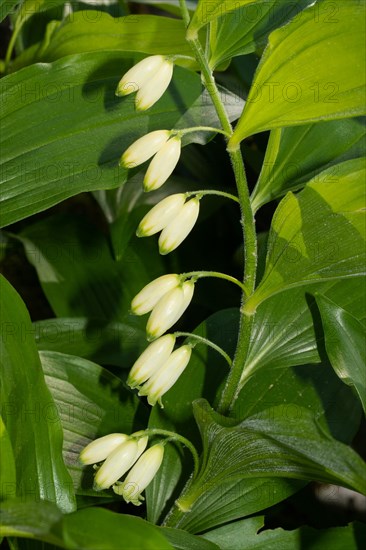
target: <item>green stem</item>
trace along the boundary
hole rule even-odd
[[[198,195],[198,196],[213,195],[221,196],[227,198],[231,199],[237,203],[239,203],[239,198],[234,195],[226,192],[215,190],[196,190],[198,191],[194,191],[185,193],[185,195],[188,199],[188,197]]]
[[[238,148],[228,151],[232,165],[236,182],[241,210],[241,222],[243,231],[244,249],[244,269],[243,288],[244,292],[247,298],[254,292],[257,261],[257,245],[254,215],[251,207],[249,193],[243,161],[239,146]],[[253,319],[241,315],[237,347],[232,367],[223,390],[219,406],[220,413],[224,414],[230,411],[234,401],[249,347]],[[214,105],[224,131],[231,135],[232,127],[221,99],[213,74],[198,38],[187,32],[187,38],[194,52],[196,59],[200,66],[205,85]],[[189,22],[189,14],[184,0],[180,0],[183,19],[188,28]]]
[[[182,332],[176,332],[175,331],[174,336],[179,337],[188,337],[186,338],[197,340],[197,342],[204,344],[210,347],[215,350],[224,357],[227,362],[231,368],[232,362],[232,361],[229,355],[220,347],[211,341],[203,337],[196,335],[192,333]]]
[[[223,130],[218,128],[206,126],[196,126],[198,127],[194,127],[183,129],[173,129],[171,132],[172,135],[177,135],[180,137],[187,134],[200,131],[211,132],[219,133],[224,135],[229,138],[231,134],[229,134]]]
[[[199,456],[196,449],[192,443],[186,438],[174,432],[167,430],[161,429],[149,428],[142,431],[135,435],[142,437],[148,435],[161,435],[169,437],[169,439],[174,441],[178,441],[188,448],[192,455],[194,463],[194,478],[198,474],[199,468]]]
[[[182,273],[181,276],[183,279],[192,278],[195,280],[202,278],[211,277],[223,279],[233,283],[240,287],[244,292],[245,290],[244,284],[234,277],[221,272],[211,271],[191,271],[193,272]]]

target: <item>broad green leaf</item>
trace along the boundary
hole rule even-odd
[[[80,192],[120,187],[128,177],[127,171],[117,166],[122,153],[132,142],[146,133],[158,129],[207,124],[213,126],[219,123],[211,101],[202,90],[200,77],[194,73],[176,66],[171,86],[158,103],[147,112],[139,113],[135,110],[133,97],[117,98],[114,93],[119,79],[132,64],[121,58],[120,51],[86,53],[68,57],[50,64],[37,64],[1,79],[2,105],[0,110],[2,159],[0,167],[1,180],[0,187],[1,195],[2,227],[48,208]],[[225,100],[229,108],[231,121],[239,116],[242,102],[234,101],[235,95],[228,93]],[[202,134],[190,136],[189,140],[202,142]]]
[[[80,548],[94,550],[98,548],[102,548],[106,550],[121,550],[121,542],[125,548],[147,550],[172,550],[172,546],[162,534],[158,528],[138,517],[122,514],[115,513],[101,508],[90,508],[64,518],[64,536],[69,546],[76,549]]]
[[[236,522],[205,533],[204,538],[217,544],[221,550],[258,550],[262,548],[273,550],[319,550],[329,549],[336,550],[358,550],[359,546],[357,542],[361,533],[365,535],[365,526],[360,523],[351,524],[345,527],[322,529],[315,529],[308,527],[303,527],[289,531],[281,528],[263,530],[264,522],[264,516],[258,516]]]
[[[188,36],[193,37],[197,35],[197,31],[211,21],[226,14],[239,9],[243,6],[256,2],[257,0],[199,0],[198,4],[188,28]]]
[[[175,550],[220,550],[220,547],[202,537],[192,535],[183,530],[179,529],[175,529],[166,527],[162,527],[161,530],[162,533],[168,540],[171,543]]]
[[[93,467],[82,467],[78,461],[78,457],[82,449],[91,441],[101,436],[116,432],[129,433],[146,427],[144,416],[136,416],[139,400],[125,386],[120,379],[98,365],[82,358],[55,352],[41,351],[40,356],[46,381],[55,403],[55,408],[52,419],[58,418],[61,422],[64,433],[63,451],[65,462],[72,477],[77,494],[82,495],[117,498],[112,491],[101,494],[93,491]]]
[[[310,286],[301,287],[288,290],[283,294],[279,294],[272,296],[258,307],[251,336],[251,342],[244,371],[243,380],[247,379],[257,370],[263,367],[278,368],[321,362],[318,347],[321,330],[321,321],[314,314],[314,299],[309,295],[315,290],[333,300],[364,324],[366,315],[366,306],[365,285],[363,277],[358,277],[339,281],[335,280]]]
[[[364,410],[366,413],[366,354],[365,327],[353,316],[337,304],[324,296],[317,294],[316,301],[321,314],[325,338],[325,345],[328,356],[333,367],[338,376],[348,385],[354,387],[361,401]]]
[[[364,89],[365,75],[364,6],[356,0],[334,0],[329,10],[329,3],[325,1],[317,3],[303,12],[290,23],[272,33],[258,69],[242,115],[228,146],[234,149],[246,137],[268,129],[305,124],[323,119],[337,119],[366,114]]]
[[[271,32],[297,16],[300,17],[299,13],[305,8],[312,4],[314,0],[301,0],[296,3],[290,0],[260,0],[246,5],[211,22],[210,39],[210,66],[214,68],[221,63],[231,60],[233,56],[244,55],[253,52],[264,46]]]
[[[334,166],[332,174],[330,170],[327,174],[328,179],[337,177],[337,169],[336,165],[344,161],[364,156],[366,144],[365,138],[366,134],[365,118],[351,118],[349,119],[315,123],[311,125],[306,125],[272,130],[261,172],[257,183],[251,197],[252,207],[256,211],[264,204],[280,197],[290,190],[294,191],[303,187],[305,183],[327,168]]]
[[[254,313],[258,305],[271,296],[290,288],[328,280],[359,276],[365,273],[366,250],[365,245],[365,204],[364,193],[365,167],[362,158],[341,163],[337,168],[337,178],[331,181],[323,177],[332,172],[333,168],[325,171],[319,176],[309,182],[303,191],[296,195],[290,193],[282,200],[273,217],[269,238],[266,268],[263,278],[255,292],[244,306],[244,311],[250,315]]]
[[[233,420],[220,416],[211,409],[206,401],[201,399],[194,403],[195,416],[202,435],[204,449],[200,472],[177,502],[176,519],[180,527],[190,530],[190,523],[197,513],[197,507],[205,502],[211,493],[217,497],[210,511],[212,516],[219,517],[219,510],[222,505],[219,497],[228,481],[239,483],[256,478],[279,477],[309,480],[315,480],[342,485],[360,492],[366,492],[366,465],[359,456],[347,446],[331,438],[314,419],[312,413],[302,407],[300,415],[284,417],[280,407],[273,407],[238,424]],[[195,532],[208,528],[202,517],[195,527]]]
[[[75,317],[86,316],[90,321],[91,331],[93,326],[93,319],[104,320],[106,327],[110,321],[128,323],[131,318],[129,311],[132,298],[153,278],[162,274],[163,268],[160,257],[149,247],[149,243],[141,241],[128,248],[121,262],[114,261],[106,236],[86,219],[61,215],[48,218],[26,228],[20,237],[24,245],[28,260],[35,267],[44,292],[56,315],[62,317]],[[133,326],[141,329],[145,324],[145,319],[137,319],[133,317]]]
[[[14,453],[17,481],[8,497],[32,495],[35,500],[40,499],[53,501],[62,511],[71,512],[76,506],[72,482],[62,458],[62,447],[63,437],[61,422],[54,418],[55,403],[45,382],[36,347],[32,335],[32,327],[29,315],[20,297],[10,284],[1,275],[0,280],[0,292],[2,300],[1,313],[1,323],[3,334],[0,345],[1,369],[1,412]]]
[[[16,484],[16,469],[12,445],[4,423],[0,415],[0,501],[5,500],[9,494],[14,495]]]
[[[146,335],[140,323],[136,323],[134,318],[129,319],[128,323],[112,322],[106,323],[105,319],[75,318],[70,317],[44,320],[33,323],[34,335],[38,350],[56,351],[85,358],[99,363],[119,366],[125,368],[131,365],[146,346]]]
[[[15,7],[19,2],[21,0],[0,0],[0,22],[2,22],[8,14],[16,12]]]
[[[109,14],[92,10],[73,13],[64,20],[54,33],[49,47],[40,54],[39,60],[46,61],[52,61],[71,54],[94,51],[118,50],[124,54],[128,52],[137,52],[147,54],[167,54],[172,55],[177,54],[192,57],[192,51],[188,43],[185,39],[185,29],[182,20],[153,15],[132,15],[113,19]]]
[[[159,529],[140,518],[124,514],[115,513],[105,509],[94,507],[63,516],[57,508],[49,502],[35,503],[31,504],[17,501],[12,501],[1,506],[1,521],[0,533],[6,536],[16,536],[29,538],[57,545],[65,549],[76,550],[82,548],[86,550],[121,550],[121,541],[125,548],[144,550],[172,550],[173,548]]]

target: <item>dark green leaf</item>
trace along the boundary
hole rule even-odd
[[[76,506],[72,482],[62,458],[62,445],[63,437],[61,422],[54,418],[55,404],[45,382],[39,358],[32,334],[32,327],[29,315],[22,300],[10,284],[1,275],[0,280],[0,293],[2,298],[1,323],[4,333],[0,343],[1,371],[1,412],[13,450],[16,470],[17,482],[8,496],[20,496],[33,495],[33,500],[42,499],[49,500],[56,503],[60,509],[69,512],[74,510]]]
[[[359,276],[364,273],[366,264],[364,192],[365,166],[362,159],[356,159],[337,165],[337,178],[328,181],[329,170],[333,174],[333,168],[327,170],[318,177],[309,182],[303,191],[296,195],[289,192],[282,201],[274,214],[269,239],[266,268],[263,278],[255,292],[244,306],[244,311],[250,315],[254,313],[258,305],[271,296],[289,288],[329,280]]]
[[[16,12],[15,11],[15,7],[19,2],[21,0],[0,0],[0,22],[2,22],[8,14]]]
[[[50,64],[37,64],[1,79],[2,104],[1,113],[1,134],[2,162],[0,166],[2,227],[46,209],[69,197],[84,191],[116,188],[121,186],[128,177],[127,171],[117,166],[122,153],[132,142],[146,133],[158,129],[207,124],[214,127],[218,122],[212,103],[202,88],[200,77],[196,74],[179,67],[175,68],[172,82],[168,90],[155,106],[147,112],[140,113],[135,110],[133,97],[117,98],[114,93],[119,79],[132,64],[122,58],[119,51],[85,53],[65,58]],[[232,120],[239,116],[243,101],[234,101],[235,96],[227,92],[225,96]],[[203,138],[201,133],[191,135],[186,141],[204,142],[211,136]]]
[[[135,52],[147,54],[177,54],[192,57],[192,51],[188,43],[185,39],[185,29],[182,20],[153,15],[131,15],[118,18],[114,18],[106,13],[91,10],[73,13],[64,20],[54,33],[50,44],[46,50],[41,52],[38,60],[49,62],[71,54],[95,51],[104,51],[109,50],[120,51],[125,57],[127,52]]]
[[[312,414],[306,409],[299,407],[295,415],[283,415],[282,407],[273,407],[238,424],[234,420],[222,417],[213,411],[205,400],[196,400],[194,406],[196,419],[201,431],[204,449],[200,473],[176,503],[175,520],[178,526],[189,530],[200,531],[219,524],[222,495],[229,481],[235,482],[239,488],[241,481],[249,481],[256,477],[263,478],[280,477],[290,479],[316,480],[345,486],[360,492],[366,492],[366,465],[358,455],[347,446],[331,438],[314,419]],[[199,507],[206,503],[206,517],[199,515]]]
[[[327,168],[334,166],[333,173],[329,171],[327,175],[328,179],[337,178],[337,169],[336,165],[346,160],[362,157],[365,151],[366,143],[365,139],[366,131],[364,118],[350,118],[352,119],[339,120],[273,130],[270,137],[261,173],[251,198],[252,206],[255,211],[267,202],[280,197],[290,190],[294,191],[303,187],[305,183]]]
[[[26,537],[50,543],[71,550],[121,550],[121,544],[130,550],[173,550],[171,546],[159,529],[140,518],[123,514],[119,514],[100,508],[92,508],[79,511],[75,513],[62,516],[55,506],[47,502],[30,504],[17,501],[12,501],[1,506],[1,523],[0,532],[6,536],[13,536]]]
[[[175,529],[166,527],[162,527],[161,531],[166,538],[167,538],[174,548],[176,550],[220,550],[221,547],[218,546],[212,542],[201,537],[195,536],[190,534],[183,530],[179,529]]]
[[[322,529],[313,529],[309,527],[304,527],[290,531],[279,528],[272,530],[270,529],[258,531],[264,526],[264,516],[257,516],[224,526],[204,534],[203,537],[217,544],[221,550],[259,550],[263,548],[267,550],[322,550],[326,549],[339,550],[358,550],[358,531],[365,533],[365,529],[363,525],[358,523],[349,525],[345,527]]]
[[[123,384],[120,379],[98,365],[81,358],[55,352],[39,352],[47,384],[53,397],[56,407],[55,417],[60,419],[64,432],[64,441],[63,450],[65,462],[73,479],[74,485],[78,494],[98,496],[103,498],[106,494],[97,493],[92,490],[93,482],[93,467],[82,467],[78,461],[78,457],[82,449],[91,441],[101,436],[116,432],[131,434],[135,429],[135,424],[139,422],[141,430],[146,427],[143,417],[136,417],[139,401]],[[108,497],[117,498],[111,491]]]
[[[99,363],[119,366],[125,368],[130,367],[146,346],[146,335],[140,323],[135,323],[132,317],[128,324],[117,322],[106,323],[105,319],[89,319],[85,318],[67,318],[49,319],[37,322],[33,324],[35,340],[38,350],[44,350],[61,352],[86,358]]]
[[[365,74],[364,5],[355,0],[336,0],[330,4],[325,1],[319,2],[303,12],[287,25],[273,32],[269,38],[269,44],[263,56],[257,72],[241,118],[229,143],[229,147],[236,147],[244,138],[267,129],[304,124],[324,119],[336,119],[365,114],[364,88]]]
[[[365,327],[353,316],[337,304],[328,298],[317,294],[316,301],[321,314],[325,337],[325,345],[328,356],[333,367],[338,376],[347,384],[354,387],[361,401],[364,410],[366,413],[366,379],[365,375],[366,361],[366,352]]]
[[[151,279],[162,274],[163,268],[162,260],[149,245],[146,241],[140,241],[129,247],[120,263],[114,260],[107,240],[102,232],[87,220],[80,217],[60,215],[48,218],[28,227],[20,236],[25,248],[28,259],[36,269],[41,284],[46,296],[57,316],[64,317],[75,317],[86,316],[90,321],[90,329],[93,330],[93,319],[104,321],[106,327],[111,320],[129,324],[131,319],[134,327],[141,330],[145,323],[144,319],[137,319],[129,315],[131,300]]]

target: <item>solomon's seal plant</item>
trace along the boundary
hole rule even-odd
[[[0,460],[1,535],[13,549],[29,544],[66,548],[235,550],[278,546],[297,549],[340,546],[353,550],[365,534],[366,468],[360,438],[366,407],[364,326],[365,322],[365,78],[364,1],[288,0],[173,0],[150,7],[151,2],[110,2],[102,7],[62,2],[4,2],[0,12],[9,33],[2,62],[1,255],[1,377]],[[321,497],[330,488],[337,513],[329,520],[329,499]],[[347,499],[355,504],[344,514]]]

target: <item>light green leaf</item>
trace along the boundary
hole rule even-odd
[[[197,35],[197,31],[211,21],[226,14],[239,9],[243,6],[256,2],[258,0],[210,0],[209,2],[206,0],[199,0],[198,4],[190,23],[188,30],[187,36],[193,37]]]
[[[289,193],[281,202],[274,215],[269,238],[266,268],[263,278],[255,292],[245,304],[244,311],[251,316],[259,304],[271,296],[289,288],[328,280],[359,276],[365,273],[366,250],[365,245],[365,214],[364,193],[365,167],[362,159],[356,159],[337,165],[337,178],[326,180],[329,173],[333,174],[333,168],[325,171],[309,182],[303,191],[296,195]]]
[[[217,544],[221,550],[257,550],[264,548],[268,550],[322,550],[326,549],[339,550],[359,550],[357,542],[361,533],[365,533],[365,527],[360,523],[351,524],[345,527],[322,529],[315,529],[308,527],[303,527],[289,531],[280,528],[263,530],[264,522],[264,516],[258,516],[236,522],[205,533],[202,537]]]
[[[256,370],[267,367],[272,369],[321,362],[318,348],[321,329],[321,322],[314,310],[314,300],[309,294],[315,291],[323,294],[336,302],[354,316],[365,324],[366,310],[365,284],[362,276],[355,278],[329,281],[311,286],[306,286],[288,290],[283,294],[277,294],[262,303],[258,308],[254,323],[249,350],[245,367],[243,380],[248,379]]]
[[[314,0],[300,0],[296,2],[289,0],[260,0],[243,6],[235,11],[226,14],[211,22],[210,35],[210,53],[209,64],[213,68],[235,56],[248,54],[265,45],[270,32],[288,22],[295,17],[305,8],[312,4]]]
[[[316,301],[321,314],[325,337],[325,345],[328,356],[333,367],[338,376],[348,385],[354,387],[361,401],[364,410],[366,413],[366,352],[365,327],[353,316],[337,304],[324,296],[317,294]]]
[[[229,481],[236,482],[237,486],[244,480],[249,482],[255,478],[271,478],[276,476],[289,479],[315,480],[342,485],[360,492],[366,493],[366,465],[359,456],[347,446],[331,438],[314,419],[312,413],[303,407],[298,407],[297,414],[284,417],[281,407],[273,407],[238,424],[232,419],[222,417],[213,411],[205,400],[199,399],[194,404],[195,416],[202,435],[204,449],[200,472],[176,503],[177,508],[175,518],[181,528],[191,530],[191,524],[197,517],[198,506],[206,502],[206,508],[211,517],[211,525],[219,525],[220,497]],[[194,532],[206,530],[208,526],[202,516],[195,526]],[[209,510],[207,500],[210,495],[217,498],[211,500]]]
[[[20,297],[10,284],[1,275],[0,280],[0,293],[2,298],[1,317],[1,325],[4,331],[0,344],[1,370],[1,413],[13,448],[17,479],[17,485],[12,487],[12,492],[8,497],[32,495],[35,500],[40,499],[53,501],[62,511],[71,512],[76,506],[72,482],[62,458],[62,447],[63,435],[60,421],[54,418],[55,404],[45,382],[36,347],[32,335],[32,327],[29,315]]]
[[[218,122],[214,107],[202,89],[200,78],[197,74],[179,67],[175,68],[172,82],[164,96],[148,112],[138,113],[134,106],[134,97],[117,98],[114,93],[119,79],[132,64],[122,59],[119,51],[86,53],[67,57],[51,64],[37,64],[1,79],[2,104],[0,112],[2,160],[0,164],[2,227],[46,209],[69,197],[81,192],[120,187],[128,177],[127,171],[117,166],[122,152],[135,140],[150,131],[165,128],[169,129],[183,124],[191,126],[206,124],[214,127]],[[239,116],[242,102],[235,102],[233,94],[228,94],[226,101],[229,106],[232,120]],[[192,141],[202,142],[202,134],[191,136],[185,143]]]
[[[90,495],[101,498],[108,496],[114,500],[119,498],[111,491],[107,493],[97,493],[92,489],[93,483],[93,467],[82,467],[78,460],[81,450],[89,443],[98,437],[116,432],[131,434],[135,430],[137,423],[142,430],[146,427],[147,420],[142,412],[139,416],[135,416],[140,400],[128,390],[118,377],[96,364],[81,358],[61,353],[42,351],[40,357],[45,378],[55,403],[56,409],[55,415],[61,422],[64,433],[63,451],[64,459],[74,483],[75,489],[78,495]]]
[[[334,166],[333,175],[329,170],[327,178],[337,177],[337,169],[336,165],[344,161],[364,156],[366,145],[366,127],[364,118],[352,118],[339,120],[272,130],[261,172],[257,183],[251,197],[252,205],[255,212],[264,204],[280,197],[290,190],[295,191],[303,187],[305,183],[327,168]]]
[[[7,536],[16,536],[29,538],[46,542],[71,550],[81,549],[86,550],[121,550],[121,540],[125,548],[144,550],[172,550],[173,548],[162,534],[161,530],[140,518],[124,514],[115,513],[105,509],[94,507],[63,516],[55,506],[48,502],[35,503],[31,504],[17,501],[12,501],[1,506],[1,521],[0,534]]]
[[[356,0],[336,0],[332,3],[330,11],[328,2],[319,2],[302,13],[287,25],[273,32],[269,38],[269,44],[263,56],[254,79],[243,113],[229,143],[229,148],[236,148],[245,137],[269,129],[304,124],[324,119],[337,119],[366,114],[364,89],[365,75],[364,6]]]
[[[12,445],[4,423],[2,418],[0,415],[0,501],[7,499],[8,494],[14,495],[16,484],[16,469]]]

